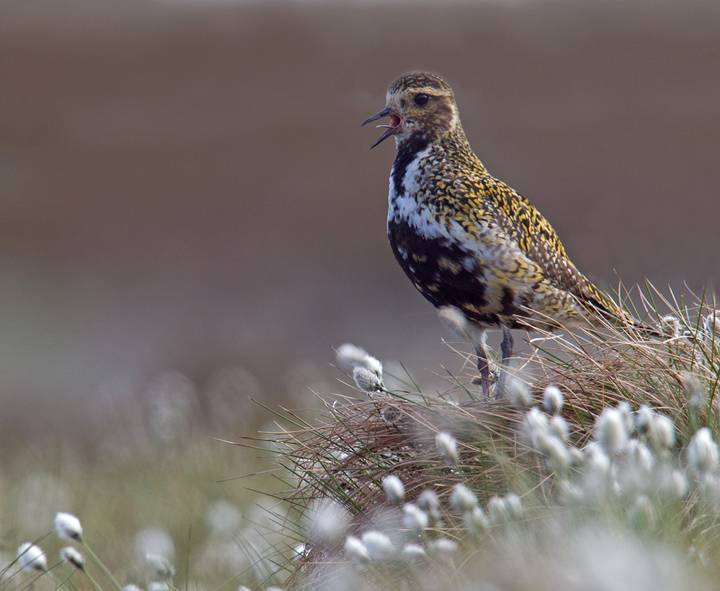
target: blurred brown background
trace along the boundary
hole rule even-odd
[[[427,384],[443,363],[456,370],[461,362],[442,345],[443,331],[431,306],[416,292],[395,263],[385,237],[387,179],[394,154],[391,141],[369,152],[377,133],[358,124],[383,106],[386,86],[399,73],[422,68],[441,74],[454,86],[467,136],[489,170],[528,197],[552,222],[577,266],[603,285],[648,279],[665,290],[701,289],[720,279],[720,5],[716,0],[618,1],[558,0],[413,3],[254,2],[216,3],[74,0],[6,0],[0,6],[0,426],[19,439],[44,431],[81,432],[89,417],[107,414],[125,399],[142,400],[156,373],[171,369],[190,377],[200,400],[233,366],[242,375],[231,394],[243,406],[249,393],[270,402],[313,386],[321,391],[335,389],[332,347],[351,340],[384,359],[400,359]]]

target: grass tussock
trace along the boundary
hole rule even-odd
[[[720,379],[720,323],[713,307],[698,297],[691,304],[661,298],[650,288],[644,300],[662,337],[652,337],[642,330],[610,327],[569,333],[532,335],[509,379],[504,400],[482,399],[472,371],[464,376],[450,376],[451,388],[439,395],[425,394],[409,375],[404,377],[407,389],[384,387],[381,363],[357,348],[341,347],[338,356],[363,398],[343,394],[325,402],[325,414],[310,424],[294,413],[277,413],[292,425],[267,436],[280,464],[291,477],[281,497],[290,508],[282,520],[301,547],[288,565],[288,585],[309,588],[393,589],[484,588],[476,584],[479,575],[500,588],[578,588],[564,581],[564,561],[544,555],[548,548],[572,544],[605,547],[610,561],[626,543],[621,555],[644,555],[642,567],[652,571],[655,559],[670,569],[659,584],[646,580],[636,588],[666,588],[670,581],[683,581],[684,588],[702,588],[711,558],[720,558],[720,479],[718,475],[718,433],[717,392]],[[326,506],[334,507],[334,521],[343,525],[332,536],[316,535]],[[529,564],[539,565],[544,560],[554,574],[541,583],[527,570]],[[585,570],[599,567],[585,555]],[[509,561],[526,567],[502,569]],[[661,315],[657,310],[661,304],[672,311]]]

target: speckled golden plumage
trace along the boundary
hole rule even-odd
[[[397,78],[388,89],[386,108],[362,124],[389,116],[391,122],[374,146],[390,136],[395,136],[397,150],[390,180],[388,235],[397,260],[419,291],[437,307],[449,306],[460,310],[468,321],[480,329],[501,327],[504,334],[502,349],[504,366],[508,363],[512,350],[511,328],[554,328],[584,322],[596,324],[601,316],[618,323],[634,323],[633,319],[575,268],[550,224],[527,200],[505,184],[490,175],[470,147],[462,128],[451,88],[440,77],[424,73],[410,73]],[[488,391],[489,371],[483,345],[476,343],[484,391]]]

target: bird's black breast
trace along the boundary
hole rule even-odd
[[[462,310],[469,319],[483,326],[494,326],[500,324],[498,314],[488,309],[501,310],[502,315],[507,317],[518,314],[514,293],[504,293],[501,302],[488,302],[486,293],[485,270],[471,254],[456,243],[444,238],[429,238],[419,233],[407,222],[391,219],[388,223],[388,235],[393,252],[398,262],[406,274],[424,297],[437,307],[446,306],[454,306]]]
[[[420,134],[412,136],[398,146],[395,160],[393,166],[391,179],[394,189],[396,195],[404,195],[404,189],[403,182],[408,168],[413,161],[415,161],[419,154],[428,147],[428,139]]]

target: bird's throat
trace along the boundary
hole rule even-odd
[[[396,195],[404,195],[405,190],[404,185],[404,181],[408,168],[429,145],[429,140],[424,136],[420,134],[398,139],[395,161],[393,165],[391,180]]]

